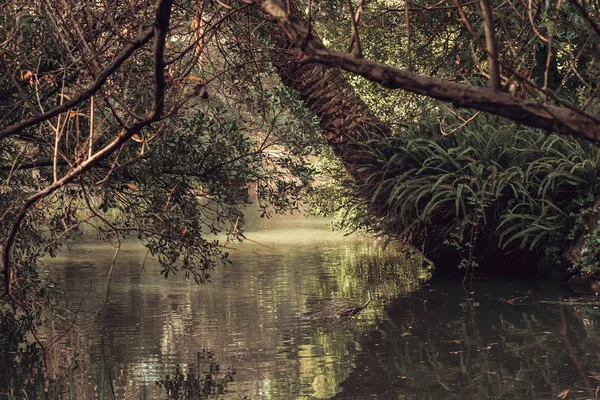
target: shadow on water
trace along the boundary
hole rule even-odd
[[[76,366],[72,379],[77,399],[93,399],[103,363],[112,366],[116,399],[138,398],[143,388],[148,398],[166,399],[157,382],[169,387],[178,381],[182,386],[177,399],[194,398],[196,348],[207,348],[221,367],[213,380],[222,384],[224,393],[218,398],[285,399],[361,399],[366,398],[401,399],[549,399],[566,393],[567,399],[594,398],[600,362],[597,345],[600,332],[600,313],[595,299],[573,298],[563,288],[533,281],[472,280],[463,288],[460,281],[436,280],[423,283],[427,273],[422,268],[422,261],[397,248],[382,249],[381,243],[326,232],[322,221],[290,218],[255,221],[246,234],[252,241],[231,245],[233,265],[215,270],[211,283],[199,286],[180,277],[161,278],[158,265],[149,259],[144,270],[145,250],[134,243],[126,243],[113,276],[109,303],[105,305],[107,273],[112,259],[112,248],[104,244],[81,244],[46,263],[47,274],[55,279],[67,292],[70,310],[76,311],[76,328],[69,331],[49,324],[40,334],[46,342],[58,339],[49,351],[49,376],[68,376],[69,367]],[[307,320],[299,316],[318,309],[324,301],[363,304],[371,292],[373,299],[363,311],[349,318]],[[235,369],[235,379],[227,372]]]
[[[562,395],[570,399],[597,399],[597,389],[600,384],[600,356],[599,352],[600,320],[599,303],[597,299],[562,298],[571,294],[568,288],[546,282],[527,281],[513,282],[495,279],[468,282],[464,289],[458,281],[431,281],[408,296],[402,296],[391,301],[386,308],[386,317],[360,339],[360,347],[365,350],[356,356],[356,367],[341,385],[341,392],[333,398],[340,399],[367,398],[373,395],[383,398],[406,399],[550,399]]]

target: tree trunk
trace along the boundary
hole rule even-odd
[[[310,110],[316,114],[323,130],[323,137],[332,148],[360,189],[359,195],[366,199],[370,200],[376,188],[376,182],[367,182],[368,177],[372,172],[380,169],[383,162],[365,150],[364,142],[391,134],[391,128],[376,117],[355,91],[339,69],[329,68],[319,64],[302,62],[303,52],[282,33],[278,33],[277,56],[272,58],[276,70],[284,85],[296,90]],[[481,264],[480,272],[492,275],[505,275],[524,276],[533,274],[540,257],[536,251],[517,250],[508,255],[494,245],[492,252],[489,241],[481,240],[476,245]],[[435,262],[436,270],[441,272],[456,271],[462,257],[454,248],[431,240],[427,241],[427,233],[423,232],[418,239],[410,244],[423,251],[425,256]],[[385,218],[389,210],[383,205],[371,204],[371,211],[375,216]]]
[[[316,114],[323,130],[323,137],[332,148],[344,165],[347,171],[353,178],[359,186],[363,186],[370,172],[360,168],[364,167],[374,168],[378,161],[371,155],[366,153],[359,144],[378,137],[389,135],[391,131],[388,125],[382,122],[373,114],[344,77],[340,70],[328,68],[321,65],[301,62],[302,52],[287,41],[282,40],[278,44],[280,51],[274,62],[277,72],[283,83],[299,92],[303,100],[309,109]]]

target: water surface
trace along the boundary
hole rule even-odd
[[[45,263],[46,272],[65,288],[71,310],[78,310],[76,324],[66,333],[48,328],[44,333],[46,339],[56,338],[50,369],[56,371],[76,359],[77,398],[94,398],[102,368],[112,369],[118,398],[136,398],[144,383],[159,381],[181,364],[184,369],[204,350],[210,350],[221,367],[220,376],[234,369],[233,382],[227,383],[225,398],[278,399],[330,398],[345,399],[379,398],[390,399],[550,399],[568,390],[567,398],[593,398],[600,361],[597,347],[600,321],[595,299],[576,299],[563,286],[534,281],[470,280],[463,287],[460,280],[440,280],[424,282],[420,265],[391,247],[384,251],[380,242],[326,231],[324,220],[297,217],[253,222],[247,235],[252,241],[231,245],[232,265],[218,268],[211,276],[211,283],[199,286],[181,277],[162,278],[158,264],[146,258],[145,248],[134,242],[125,243],[111,282],[109,300],[106,304],[107,276],[114,250],[109,244],[83,243]],[[366,310],[353,318],[318,321],[301,318],[301,314],[318,308],[324,298],[362,304],[370,290],[374,299]],[[153,398],[166,398],[158,386],[152,383],[147,388]]]

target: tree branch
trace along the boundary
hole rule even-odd
[[[287,13],[278,0],[251,0],[274,18],[282,30],[299,49],[301,43],[307,43],[303,48],[306,62],[316,62],[326,66],[339,68],[356,74],[390,89],[401,89],[451,103],[457,107],[470,108],[504,117],[518,123],[556,133],[570,135],[600,143],[600,120],[582,112],[564,107],[549,106],[513,97],[509,94],[482,87],[475,87],[421,75],[357,57],[351,54],[326,48],[319,40],[307,36],[307,31],[303,24]]]
[[[164,109],[165,84],[164,70],[165,64],[164,55],[166,39],[169,28],[170,16],[173,0],[159,0],[157,5],[156,22],[149,34],[146,30],[141,39],[133,43],[122,55],[127,53],[131,54],[135,49],[143,45],[142,41],[148,42],[150,37],[155,36],[154,51],[155,96],[153,107],[147,114],[145,119],[123,129],[110,143],[83,162],[66,175],[49,186],[26,199],[2,245],[2,261],[4,273],[4,280],[5,292],[1,297],[7,296],[12,298],[11,288],[13,277],[12,269],[10,263],[10,254],[20,226],[30,208],[39,201],[75,179],[102,161],[128,141],[136,133],[147,126],[159,120]],[[102,75],[105,75],[104,82],[108,76],[106,69]],[[128,56],[120,60],[120,65]],[[73,107],[78,103],[69,105]],[[82,98],[82,94],[76,98]],[[136,43],[140,45],[135,47]],[[95,90],[99,89],[100,85]]]
[[[138,49],[145,45],[154,35],[155,28],[149,28],[144,31],[125,49],[106,67],[90,87],[71,100],[65,101],[63,104],[41,114],[38,114],[0,130],[0,140],[17,133],[28,127],[36,125],[69,110],[93,96],[104,84],[108,78],[112,74]]]

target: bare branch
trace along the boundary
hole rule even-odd
[[[18,133],[28,127],[36,125],[60,114],[68,110],[85,101],[95,94],[104,84],[108,78],[112,74],[138,49],[145,45],[154,35],[154,28],[148,28],[141,33],[133,42],[116,57],[98,77],[90,87],[82,92],[76,97],[46,112],[36,115],[0,130],[0,140],[11,135]]]
[[[545,43],[548,43],[548,39],[541,34],[537,28],[534,18],[532,8],[532,0],[529,0],[528,5],[528,13],[531,26],[536,35]]]
[[[551,62],[553,54],[552,48],[555,28],[557,23],[558,18],[558,14],[560,10],[562,4],[562,0],[558,0],[555,13],[553,22],[548,30],[549,39],[547,45],[547,56],[545,65],[543,89],[546,93],[548,90],[548,82]],[[546,96],[546,101],[548,98]]]
[[[462,20],[466,27],[469,32],[473,37],[476,40],[477,36],[465,13],[462,6],[459,1],[460,0],[454,0],[456,8],[458,9],[460,15]]]

